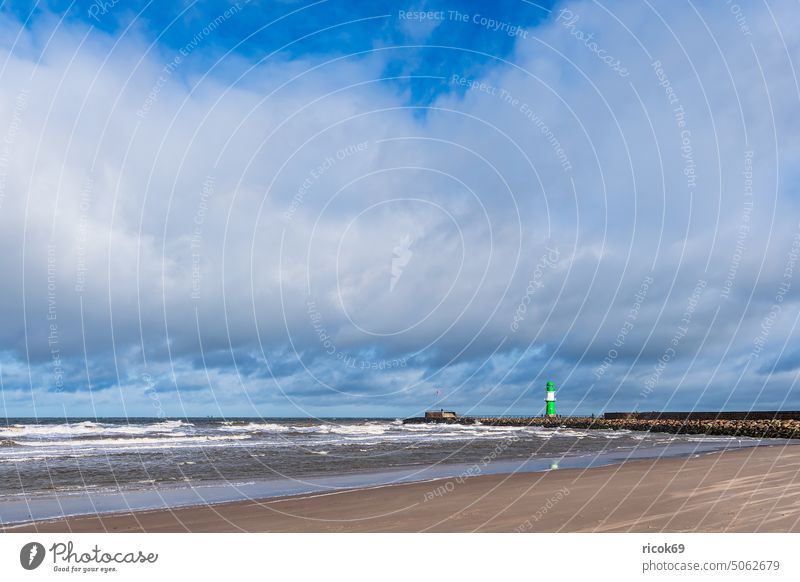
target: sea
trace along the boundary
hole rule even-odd
[[[400,419],[362,418],[301,419],[297,418],[99,418],[44,419],[10,418],[0,421],[0,525],[74,515],[161,508],[330,491],[351,487],[383,487],[400,483],[450,477],[599,466],[643,458],[691,456],[735,448],[788,443],[782,440],[604,430],[443,424],[404,424]]]

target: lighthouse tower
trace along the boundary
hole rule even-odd
[[[556,402],[555,391],[553,382],[547,381],[547,389],[545,403],[546,401],[546,417],[555,417],[556,415],[555,400]]]

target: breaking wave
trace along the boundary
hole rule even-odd
[[[50,424],[16,424],[0,428],[0,437],[37,437],[41,438],[62,437],[79,437],[85,435],[137,435],[153,433],[167,433],[193,426],[193,424],[178,420],[168,420],[149,424],[118,424],[83,421],[78,423]]]

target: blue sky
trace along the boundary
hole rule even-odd
[[[540,414],[546,380],[556,382],[562,414],[615,410],[797,408],[797,258],[800,247],[797,200],[799,33],[788,26],[798,9],[792,4],[629,3],[331,2],[148,3],[114,2],[5,3],[0,14],[0,268],[0,373],[3,411],[7,416],[121,415],[406,416],[439,406],[477,414]]]
[[[190,61],[193,70],[205,70],[211,60],[231,52],[254,62],[280,50],[279,58],[291,59],[364,53],[379,47],[402,47],[387,54],[385,74],[447,77],[454,70],[477,75],[494,64],[476,53],[485,53],[502,59],[513,50],[516,37],[469,23],[469,18],[478,16],[526,28],[534,26],[550,17],[553,2],[489,3],[471,2],[400,4],[390,1],[362,3],[325,0],[313,2],[272,1],[226,2],[118,2],[85,1],[77,2],[9,3],[8,9],[17,19],[34,27],[39,19],[56,17],[67,25],[87,26],[114,37],[130,34],[157,45],[159,50],[178,50],[192,40],[207,25],[231,9],[243,14],[242,18],[230,18],[214,30],[213,37]],[[414,102],[428,104],[438,92],[454,90],[447,84],[408,80],[397,89],[409,91]],[[398,21],[400,12],[424,12],[433,15],[427,19]],[[467,26],[456,18],[456,13],[469,16]],[[440,28],[441,19],[460,24]],[[425,49],[425,45],[454,49]],[[414,29],[425,31],[424,37]]]

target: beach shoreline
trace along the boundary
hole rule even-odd
[[[799,442],[795,440],[695,434],[680,434],[588,428],[438,424],[406,424],[398,420],[374,419],[310,419],[242,419],[236,420],[143,418],[131,423],[127,419],[106,418],[36,421],[18,418],[0,430],[0,435],[9,438],[0,452],[0,527],[67,517],[207,505],[453,477],[582,468],[627,462],[633,459],[683,457],[719,450]]]
[[[784,532],[800,530],[800,448],[789,444],[738,449],[684,458],[641,459],[600,467],[449,478],[244,501],[73,517],[6,526],[4,532],[369,532],[558,532],[664,532],[693,531]]]

